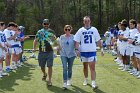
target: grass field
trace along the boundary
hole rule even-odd
[[[99,53],[98,56],[98,61],[96,65],[97,78],[96,80],[97,84],[99,87],[97,90],[93,91],[90,85],[91,82],[89,74],[89,84],[88,86],[84,86],[82,85],[84,77],[83,76],[82,68],[82,64],[80,61],[80,59],[75,59],[73,69],[72,86],[70,86],[69,85],[68,90],[64,91],[62,88],[63,83],[62,74],[62,65],[59,57],[55,58],[54,63],[53,72],[53,76],[52,81],[53,85],[52,87],[48,87],[46,82],[44,82],[41,80],[42,76],[42,74],[38,65],[38,64],[37,60],[33,59],[28,59],[28,61],[26,61],[24,66],[16,71],[10,72],[9,75],[0,79],[0,93],[140,93],[140,80],[133,76],[129,75],[129,73],[127,72],[123,72],[119,70],[118,71],[118,67],[113,61],[113,57],[109,54],[106,53],[104,57],[101,57]],[[32,41],[34,40],[27,40],[25,43],[25,48],[30,49],[32,48]],[[26,53],[23,55],[29,56],[30,54],[31,53]]]

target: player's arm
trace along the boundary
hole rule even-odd
[[[101,50],[101,55],[103,56],[104,55],[104,51],[102,45],[102,43],[101,38],[98,42],[97,40],[97,44]]]
[[[37,39],[35,38],[33,42],[33,51],[35,52],[36,51]]]
[[[36,47],[39,37],[39,31],[38,31],[33,42],[33,51],[35,52],[36,51]]]
[[[104,55],[104,51],[102,46],[102,42],[101,39],[100,34],[99,34],[97,29],[95,29],[95,41],[96,41],[98,46],[101,50],[101,55],[103,56]]]
[[[80,43],[76,41],[75,42],[75,50],[78,57],[80,57],[80,53],[79,48]]]
[[[79,29],[74,36],[75,46],[75,51],[77,55],[77,57],[80,57],[80,52],[79,47],[81,40],[82,33],[81,29]]]

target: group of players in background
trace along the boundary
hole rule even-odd
[[[13,22],[9,22],[7,26],[6,26],[4,22],[0,22],[0,78],[4,76],[4,75],[8,75],[8,71],[9,72],[12,70],[17,70],[18,67],[22,67],[22,59],[21,61],[23,50],[23,42],[25,38],[29,38],[28,37],[24,37],[24,36],[23,32],[24,28],[23,26],[19,26],[15,23]],[[5,59],[5,63],[6,67],[4,71],[3,64],[4,66],[3,62]]]
[[[128,71],[130,74],[135,76],[140,79],[140,21],[136,22],[137,21],[133,19],[129,20],[129,24],[125,19],[123,20],[117,24],[118,25],[113,28],[109,28],[108,31],[106,31],[104,35],[106,39],[107,40],[103,41],[103,46],[107,48],[107,52],[114,54],[114,51],[116,51],[117,56],[115,60],[114,61],[121,67],[117,68],[123,71]],[[114,48],[113,49],[113,50],[110,49]],[[113,48],[112,46],[113,44]]]

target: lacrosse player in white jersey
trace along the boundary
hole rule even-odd
[[[122,29],[121,31],[121,22],[118,22],[118,27],[119,29],[117,37],[117,59],[113,61],[117,61],[116,62],[119,66],[123,66],[121,54],[120,56],[120,49],[121,47],[120,46],[121,42],[118,38],[118,37],[121,33]]]
[[[83,70],[85,78],[83,85],[87,85],[88,83],[88,66],[89,66],[91,74],[91,78],[92,82],[91,84],[93,89],[96,89],[97,87],[95,82],[96,76],[95,68],[95,64],[97,60],[96,55],[96,41],[98,45],[102,50],[101,49],[102,55],[102,57],[104,53],[103,52],[103,48],[101,48],[102,45],[100,39],[101,39],[97,29],[94,27],[93,27],[90,25],[91,21],[89,16],[85,16],[83,19],[84,27],[81,27],[77,32],[74,37],[74,41],[76,42],[75,45],[75,49],[78,57],[79,55],[81,59],[81,60],[83,63]]]
[[[128,60],[129,56],[129,52],[127,48],[128,48],[128,42],[127,42],[129,35],[129,30],[125,29],[127,28],[127,26],[126,22],[121,22],[121,30],[122,30],[118,38],[119,38],[120,42],[121,41],[120,45],[121,49],[120,47],[120,53],[122,57],[124,67],[123,65],[122,70],[122,71],[126,71],[129,70],[129,58]]]
[[[140,79],[140,21],[137,22],[137,27],[138,33],[136,33],[133,40],[129,40],[129,43],[134,45],[135,47],[134,46],[135,50],[134,51],[137,63],[138,72],[136,76],[137,76],[138,79]]]
[[[7,27],[4,31],[4,33],[6,37],[6,44],[7,48],[6,57],[6,61],[5,59],[6,63],[6,71],[9,72],[11,71],[10,65],[12,50],[11,46],[14,42],[15,36],[14,37],[12,32],[14,31],[12,31],[15,27],[15,23],[13,22],[9,22],[8,26]]]
[[[20,40],[22,39],[19,37],[19,32],[20,34],[19,29],[17,24],[16,26],[13,31],[15,31],[13,33],[14,37],[15,35],[14,44],[12,44],[12,56],[13,54],[12,58],[13,68],[16,69],[17,67],[21,67],[20,60],[20,53],[22,52]]]
[[[109,28],[108,27],[108,31],[106,31],[104,35],[106,39],[105,43],[106,43],[108,53],[111,53],[111,47],[112,35]]]
[[[128,45],[129,55],[130,55],[133,68],[133,69],[129,71],[131,73],[129,74],[136,75],[137,75],[137,63],[136,59],[134,55],[135,46],[131,44]],[[132,18],[129,22],[129,28],[130,26],[129,35],[128,43],[130,39],[131,40],[134,40],[136,38],[134,38],[136,33],[138,33],[138,30],[136,28],[137,24],[135,20],[133,19]]]
[[[7,49],[5,48],[5,44],[6,40],[5,35],[4,36],[3,31],[5,27],[5,23],[4,22],[0,22],[0,78],[4,76],[2,75],[7,75],[7,73],[4,73],[3,70],[3,62]]]

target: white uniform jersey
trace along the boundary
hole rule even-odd
[[[136,35],[135,33],[135,41],[140,42],[140,35],[139,31]],[[136,52],[140,53],[140,43],[137,45],[135,45],[135,52]]]
[[[111,33],[112,32],[106,31],[104,35],[106,39],[105,43],[106,41],[106,45],[111,45],[111,38],[113,37]]]
[[[0,32],[0,42],[3,47],[4,47],[5,44],[4,43],[6,42],[6,38],[4,33],[1,31]]]
[[[135,34],[139,33],[138,32],[138,31],[135,27],[134,29],[130,29],[129,32],[129,39],[130,39],[134,40],[135,38]],[[129,47],[135,47],[131,44],[129,44]]]
[[[118,38],[117,40],[117,46],[119,47],[121,43],[121,42]],[[119,30],[118,32],[118,36],[121,35],[122,31],[123,30]]]
[[[80,44],[80,52],[95,52],[96,50],[96,42],[100,40],[101,39],[97,29],[94,27],[90,27],[92,28],[87,29],[83,27],[79,29],[77,33],[76,33],[74,37],[74,41],[81,43]]]
[[[112,35],[111,32],[107,31],[106,31],[104,35],[106,38],[107,39],[111,40]]]
[[[3,32],[1,30],[0,33],[0,43],[4,48],[5,46],[6,38]],[[5,52],[0,46],[0,58],[1,58],[5,57]]]
[[[14,40],[8,40],[8,38],[9,38],[15,34],[15,32],[11,30],[6,29],[5,28],[4,33],[6,37],[6,40],[8,44],[13,45],[14,44]]]
[[[129,38],[129,30],[124,30],[126,31],[121,31],[120,34],[122,36],[125,38]],[[119,40],[121,41],[120,45],[123,49],[124,48],[128,46],[128,42],[123,40]]]

